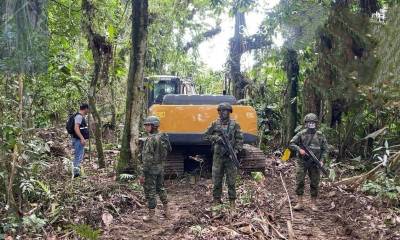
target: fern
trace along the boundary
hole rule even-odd
[[[22,193],[26,194],[24,193],[30,193],[34,191],[34,181],[36,180],[32,179],[22,179],[20,184],[20,188],[22,192]]]
[[[399,201],[400,201],[400,186],[398,186],[393,178],[389,178],[383,175],[380,176],[380,177],[375,180],[370,180],[365,183],[362,188],[362,191],[366,192],[370,194],[376,195],[384,199],[386,199],[394,202]]]
[[[29,216],[24,216],[23,219],[23,224],[25,228],[31,229],[35,231],[37,231],[43,228],[46,224],[46,220],[38,217],[34,214],[33,214]]]
[[[90,226],[86,224],[79,224],[77,225],[71,225],[71,227],[76,234],[80,237],[86,239],[92,240],[96,240],[99,239],[101,231],[97,229],[97,230],[94,229]]]
[[[35,181],[40,188],[50,200],[51,198],[52,200],[53,196],[50,190],[50,186],[41,181],[37,180]]]
[[[133,183],[128,186],[134,191],[139,192],[143,191],[143,187],[139,184],[135,183]]]

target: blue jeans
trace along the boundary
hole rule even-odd
[[[74,138],[72,138],[72,144],[75,151],[74,155],[75,153],[73,164],[73,173],[75,174],[79,174],[80,170],[80,165],[83,159],[84,155],[84,146],[81,144],[80,139]]]

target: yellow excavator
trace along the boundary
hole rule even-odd
[[[187,171],[191,171],[197,168],[201,165],[211,166],[212,156],[210,143],[203,140],[203,134],[210,125],[212,121],[216,120],[218,116],[217,107],[219,103],[226,102],[232,104],[233,108],[232,118],[240,124],[244,137],[245,144],[244,149],[239,155],[242,170],[247,172],[256,171],[264,171],[266,158],[262,151],[258,148],[254,146],[257,142],[257,115],[255,109],[250,106],[239,105],[235,97],[228,95],[202,95],[196,94],[193,82],[189,79],[182,79],[176,76],[158,75],[145,78],[147,102],[149,109],[149,115],[157,115],[160,119],[160,131],[168,134],[173,150],[168,156],[166,163],[166,174],[171,175],[180,175]]]

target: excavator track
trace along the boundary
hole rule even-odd
[[[243,150],[239,155],[239,159],[241,163],[240,165],[240,169],[246,172],[252,172],[257,171],[264,172],[266,167],[266,156],[262,151],[262,150],[258,148],[248,144],[244,144],[243,149]]]
[[[184,172],[184,163],[185,157],[182,153],[178,152],[170,152],[172,153],[168,154],[166,161],[165,170],[165,175],[172,176],[179,176],[183,174]]]
[[[266,157],[264,153],[258,148],[248,144],[244,144],[243,149],[239,155],[240,167],[241,170],[247,173],[257,171],[264,172],[266,167]],[[187,158],[188,153],[184,151],[176,150],[178,151],[173,151],[167,156],[164,174],[168,176],[180,176],[184,174],[185,168],[185,160],[189,160]]]

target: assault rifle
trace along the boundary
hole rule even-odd
[[[236,167],[239,168],[240,164],[240,163],[234,150],[232,146],[226,133],[222,130],[221,131],[221,136],[224,148],[225,148],[226,152],[228,152],[229,156],[229,157],[233,162]]]
[[[320,169],[324,175],[328,177],[329,176],[328,172],[321,164],[319,160],[315,155],[308,147],[303,144],[300,144],[300,147],[304,150],[305,150],[307,156],[311,159],[313,163],[315,163],[319,170]]]

